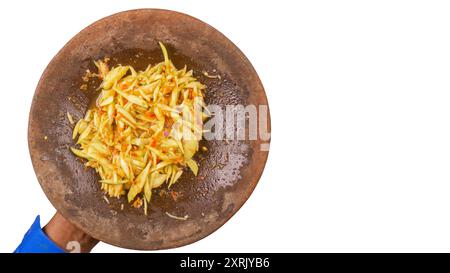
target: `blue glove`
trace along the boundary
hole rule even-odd
[[[40,225],[40,216],[38,215],[30,228],[25,235],[21,243],[13,253],[65,253],[64,250],[59,247],[53,242],[49,239],[43,231]]]

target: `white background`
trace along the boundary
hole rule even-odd
[[[42,191],[34,175],[27,147],[27,127],[29,108],[38,79],[49,61],[66,42],[83,28],[103,17],[124,10],[142,7],[167,8],[190,14],[212,25],[237,44],[254,65],[266,89],[272,117],[272,143],[266,169],[256,189],[247,203],[227,224],[208,237],[191,245],[169,251],[202,252],[380,252],[450,251],[450,3],[446,1],[134,1],[4,1],[0,11],[0,100],[0,179],[1,183],[0,212],[0,251],[12,252],[38,213],[44,225],[55,212]],[[117,252],[130,251],[100,243],[94,252]]]

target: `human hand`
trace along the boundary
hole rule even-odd
[[[95,239],[81,230],[71,223],[58,212],[57,211],[52,218],[43,229],[44,232],[48,237],[51,240],[62,249],[67,252],[81,252],[86,253],[91,251],[92,249],[99,241]]]

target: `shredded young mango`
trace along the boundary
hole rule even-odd
[[[73,131],[73,136],[80,148],[70,148],[76,156],[86,159],[86,166],[94,168],[100,177],[101,188],[111,197],[118,197],[127,194],[128,203],[141,204],[139,194],[144,200],[144,210],[147,211],[147,205],[150,201],[153,189],[166,183],[169,187],[178,181],[185,168],[189,168],[197,176],[198,166],[193,157],[199,148],[203,121],[207,117],[202,112],[205,86],[194,78],[192,70],[187,71],[186,65],[182,70],[176,69],[168,56],[166,48],[160,43],[165,60],[153,66],[149,65],[144,71],[136,72],[133,67],[119,65],[110,69],[105,61],[95,61],[100,76],[103,80],[100,86],[102,90],[96,102],[96,107],[87,111],[84,118],[77,122]]]

